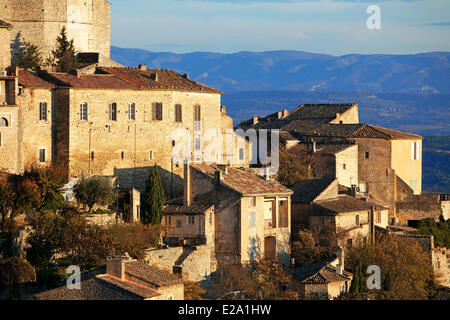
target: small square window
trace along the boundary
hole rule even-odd
[[[153,159],[153,151],[149,151],[149,159]]]
[[[181,228],[182,226],[182,221],[178,219],[176,221],[176,226],[177,228]]]
[[[194,225],[195,221],[195,217],[193,216],[189,216],[188,219],[188,224],[190,225]]]
[[[40,148],[42,149],[39,149],[39,161],[42,163],[46,161],[46,150],[44,148]]]
[[[368,159],[369,159],[369,152],[365,152],[365,158]]]

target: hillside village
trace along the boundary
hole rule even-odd
[[[218,290],[226,272],[233,279],[233,269],[261,262],[255,269],[262,273],[267,264],[275,281],[278,272],[285,276],[276,295],[305,299],[342,299],[355,292],[355,283],[361,282],[361,270],[355,272],[355,253],[358,248],[396,240],[403,253],[416,252],[427,264],[416,264],[430,269],[439,288],[450,288],[450,252],[441,244],[450,241],[420,231],[423,223],[446,225],[450,216],[449,194],[427,194],[422,192],[422,136],[360,123],[357,104],[302,104],[290,111],[285,109],[265,117],[254,117],[233,127],[233,120],[221,104],[221,91],[189,79],[189,75],[166,69],[150,69],[142,64],[135,68],[125,67],[110,59],[110,3],[104,0],[72,1],[80,11],[78,27],[64,12],[47,8],[35,1],[1,0],[8,10],[0,13],[0,97],[0,207],[2,232],[0,238],[0,275],[11,275],[13,270],[28,270],[32,276],[11,276],[10,287],[0,287],[0,298],[35,298],[41,300],[187,300],[194,289],[203,292],[202,299],[225,299],[230,292]],[[12,63],[10,43],[21,33],[22,37],[40,47],[44,56],[49,55],[63,27],[78,51],[76,69],[65,71],[41,68],[23,68]],[[65,280],[44,285],[34,283],[53,265],[62,268],[68,260],[98,266],[83,269],[80,289],[68,289]],[[46,257],[43,252],[54,234],[42,226],[59,227],[58,221],[76,226],[64,234],[78,250],[62,243]],[[100,181],[107,181],[108,201],[81,202],[81,186],[87,181],[98,181],[97,189],[89,189],[84,196],[98,192]],[[271,171],[261,155],[266,143],[272,156],[278,151],[272,137],[279,135],[280,147],[280,172]],[[206,162],[208,137],[204,134],[213,131],[221,143]],[[321,251],[308,261],[305,249],[306,237],[316,243],[312,249]],[[189,150],[182,158],[175,158],[174,153],[187,137]],[[149,222],[148,215],[159,210],[148,207],[161,199],[161,215]],[[140,236],[147,242],[135,246],[130,239]],[[260,134],[255,144],[253,133],[270,130],[270,137]],[[247,298],[255,296],[235,290],[234,297]],[[281,177],[283,170],[291,178],[288,183]],[[26,13],[30,15],[27,23],[18,18]],[[19,286],[19,293],[11,293],[12,284]],[[60,0],[60,8],[66,8],[69,2]],[[42,21],[39,28],[33,21]]]

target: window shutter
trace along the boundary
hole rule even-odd
[[[157,120],[157,105],[156,103],[152,103],[152,120]]]
[[[411,160],[414,160],[415,154],[415,144],[413,141],[411,144]]]

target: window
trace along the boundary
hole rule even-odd
[[[201,129],[201,106],[197,105],[195,105],[194,108],[194,130],[196,131],[200,131]]]
[[[153,159],[153,151],[149,151],[149,159]]]
[[[250,197],[249,200],[249,206],[254,207],[256,206],[256,197]]]
[[[171,226],[171,216],[168,216],[168,225]]]
[[[109,120],[112,121],[117,121],[117,104],[115,103],[111,103],[109,107]]]
[[[8,120],[5,118],[0,118],[0,127],[8,127]]]
[[[411,159],[414,160],[419,160],[420,146],[420,142],[411,142]]]
[[[244,160],[244,148],[240,148],[239,151],[239,160]]]
[[[177,228],[181,228],[182,226],[182,221],[178,219],[176,221],[176,226]]]
[[[45,148],[40,148],[39,151],[39,162],[43,163],[44,162],[46,161],[46,154],[45,150],[46,152]]]
[[[122,151],[121,154],[121,159],[124,160],[124,151]]]
[[[152,104],[152,120],[156,120],[160,121],[163,120],[163,114],[162,103],[158,103],[156,102]]]
[[[346,164],[343,164],[343,170],[346,170]]]
[[[377,212],[377,217],[376,221],[378,221],[375,223],[380,224],[381,224],[382,216],[381,212]]]
[[[39,117],[40,121],[47,121],[47,103],[45,102],[41,102],[40,104],[39,113]]]
[[[369,159],[369,152],[365,152],[365,159]]]
[[[175,121],[178,122],[182,122],[182,106],[178,104],[175,107]]]
[[[92,151],[91,154],[91,159],[94,160],[94,151]]]
[[[360,224],[360,219],[359,215],[355,215],[355,223],[358,227]]]
[[[135,112],[136,114],[135,107],[135,102],[134,104],[133,102],[129,104],[128,109],[128,118],[130,121],[134,121],[135,119]]]
[[[194,225],[195,221],[195,217],[193,216],[189,216],[188,219],[188,224],[190,225]]]
[[[250,227],[256,227],[256,212],[254,211],[252,211],[250,215]]]
[[[88,108],[87,103],[84,103],[80,104],[80,120],[83,121],[87,121],[88,119]]]

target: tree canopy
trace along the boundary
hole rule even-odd
[[[163,212],[163,206],[166,200],[166,198],[162,184],[159,172],[159,167],[155,165],[146,183],[146,188],[144,192],[141,197],[141,212],[142,222],[145,224],[160,225],[162,220]]]

